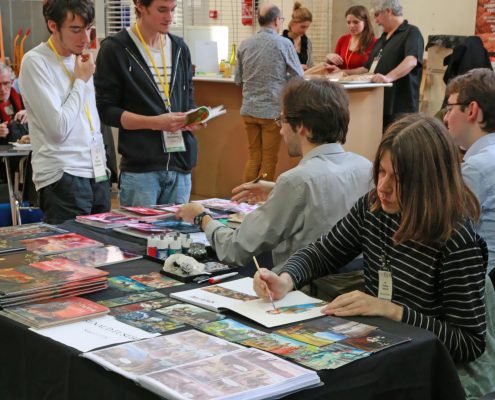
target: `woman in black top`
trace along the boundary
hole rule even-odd
[[[305,35],[312,22],[312,15],[307,7],[303,6],[299,2],[295,2],[291,19],[288,25],[288,30],[283,30],[283,36],[291,40],[294,45],[303,69],[303,71],[313,66],[312,51],[312,45],[310,39]]]
[[[267,286],[271,291],[275,300],[281,298],[289,291],[301,287],[319,277],[334,273],[362,252],[364,260],[365,292],[355,291],[337,297],[325,307],[324,313],[337,316],[380,316],[432,331],[447,347],[454,361],[465,362],[477,359],[485,350],[485,275],[488,255],[485,241],[476,234],[473,222],[479,218],[480,205],[462,179],[457,150],[445,127],[439,120],[412,114],[390,126],[382,140],[376,155],[373,170],[375,188],[357,202],[346,217],[339,221],[327,235],[298,251],[289,259],[279,275],[265,269],[255,276],[255,289],[260,297],[268,298]]]

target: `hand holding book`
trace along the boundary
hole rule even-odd
[[[210,120],[226,113],[226,111],[223,107],[223,105],[219,105],[219,106],[211,108],[210,107],[202,106],[192,110],[186,112],[187,119],[186,120],[186,126],[193,126],[202,123],[204,123]]]

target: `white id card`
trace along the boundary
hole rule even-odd
[[[381,57],[380,56],[376,56],[378,57],[375,57],[370,67],[369,72],[370,74],[374,74],[378,63]]]
[[[101,144],[93,143],[90,149],[91,153],[92,166],[94,171],[95,181],[98,182],[106,181],[108,178],[106,171],[105,159],[103,147]]]
[[[182,133],[182,131],[171,132],[163,131],[163,136],[165,144],[166,150],[168,152],[182,152],[186,151],[186,149]]]
[[[391,271],[382,269],[378,271],[379,277],[379,282],[378,286],[379,290],[378,294],[378,298],[391,301],[392,299],[392,275]]]

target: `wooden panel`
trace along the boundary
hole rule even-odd
[[[195,133],[198,141],[199,152],[198,163],[192,174],[192,198],[220,197],[230,198],[232,188],[242,183],[244,167],[247,160],[247,141],[240,113],[241,100],[242,96],[240,87],[232,83],[227,83],[195,81],[195,96],[196,104],[214,106],[221,104],[227,109],[227,114],[210,121],[207,127]],[[383,87],[368,89],[353,89],[348,91],[350,99],[351,122],[345,148],[363,155],[372,160],[381,137],[383,98]],[[279,161],[277,167],[277,176],[287,170],[294,167],[299,162],[300,158],[290,158],[287,153],[286,145],[282,142],[279,154]]]

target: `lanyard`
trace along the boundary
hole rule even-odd
[[[355,52],[350,50],[351,42],[351,38],[348,43],[348,46],[347,51],[345,54],[344,59],[345,63],[345,67],[348,69],[350,69],[350,65],[349,64],[352,57],[354,53]]]
[[[137,23],[135,25],[135,29],[138,36],[145,49],[148,56],[157,76],[164,93],[165,97],[165,105],[169,110],[171,106],[170,100],[169,87],[167,76],[167,68],[163,42],[162,35],[160,35],[160,44],[161,54],[164,72],[163,78],[159,72],[154,59],[150,52],[149,48],[144,40]]]
[[[68,77],[71,81],[73,84],[74,78],[73,74],[67,69],[67,67],[61,57],[57,51],[54,45],[51,36],[48,40],[48,43],[51,49],[55,54],[58,60],[64,69],[65,72]],[[90,127],[91,132],[93,135],[93,141],[94,139],[94,129],[89,108],[87,101],[86,101],[84,105],[84,111],[88,120]]]

